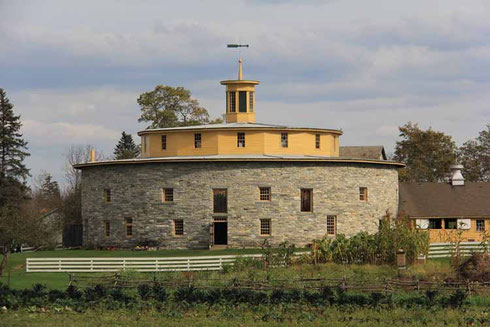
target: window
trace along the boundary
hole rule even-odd
[[[315,147],[316,149],[320,149],[320,134],[316,134],[315,137]]]
[[[163,191],[163,201],[166,202],[173,202],[174,200],[174,192],[173,188],[164,188]]]
[[[161,146],[162,150],[166,150],[167,148],[167,142],[166,135],[162,135],[161,138]]]
[[[106,203],[110,203],[112,200],[111,190],[110,188],[106,188],[105,190],[104,188],[104,202]]]
[[[271,234],[271,219],[260,219],[260,235],[265,236],[270,236]]]
[[[326,230],[328,235],[335,235],[336,233],[336,216],[332,216],[330,215],[328,216],[327,217],[327,221]]]
[[[485,220],[481,219],[483,220],[476,220],[476,231],[483,232],[485,231]]]
[[[225,189],[214,189],[213,192],[213,212],[216,213],[227,213],[227,190]]]
[[[249,111],[252,112],[254,111],[254,92],[249,92]]]
[[[229,92],[229,98],[230,112],[236,112],[236,93],[234,92]]]
[[[237,133],[237,147],[243,147],[244,149],[245,145],[245,134],[244,132],[241,132]]]
[[[259,200],[262,201],[271,201],[271,188],[269,187],[259,187]]]
[[[133,235],[133,219],[131,218],[126,218],[125,221],[126,236],[128,236],[128,237]]]
[[[111,232],[110,229],[110,222],[108,221],[104,221],[104,235],[105,237],[109,237]]]
[[[245,91],[239,91],[239,112],[247,112],[247,102],[246,104],[247,98],[247,92]]]
[[[368,191],[367,187],[360,187],[359,190],[359,200],[362,201],[367,201],[368,197]]]
[[[429,219],[429,224],[428,228],[431,229],[441,229],[442,227],[442,223],[441,219]]]
[[[201,148],[202,144],[201,133],[195,133],[194,136],[194,144],[195,148]]]
[[[444,228],[447,229],[456,229],[458,228],[457,223],[457,219],[444,219]]]
[[[313,190],[311,189],[301,189],[301,211],[304,212],[310,212],[312,211],[313,201]]]
[[[174,237],[175,236],[183,236],[184,234],[184,221],[181,219],[177,219],[173,220]]]
[[[284,147],[288,147],[288,133],[281,133],[281,146]]]

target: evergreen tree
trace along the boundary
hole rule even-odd
[[[57,181],[53,180],[52,175],[46,172],[42,172],[39,177],[36,178],[35,183],[35,189],[33,193],[33,197],[36,201],[39,211],[42,213],[61,207],[61,194],[59,186]]]
[[[22,124],[20,120],[20,115],[15,115],[13,111],[13,106],[9,101],[4,90],[0,88],[0,207],[6,205],[19,206],[19,199],[23,198],[26,190],[25,181],[29,175],[29,171],[24,164],[23,160],[30,155],[26,152],[27,148],[27,143],[22,137],[20,131]]]
[[[399,172],[400,180],[404,182],[442,182],[448,177],[450,165],[456,162],[456,155],[457,149],[455,143],[451,137],[441,132],[435,131],[430,128],[427,130],[421,130],[417,125],[410,122],[403,126],[399,127],[401,140],[396,143],[394,160],[405,163],[406,167]]]
[[[136,158],[139,154],[139,150],[138,146],[134,143],[132,136],[129,134],[127,134],[123,131],[120,139],[114,151],[115,159],[129,159]]]

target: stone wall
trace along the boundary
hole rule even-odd
[[[192,163],[156,163],[84,167],[82,174],[82,213],[84,221],[84,245],[89,246],[108,246],[127,247],[134,246],[144,240],[157,240],[161,246],[169,248],[207,248],[210,243],[210,229],[213,219],[213,188],[226,188],[228,192],[228,246],[233,247],[257,247],[262,245],[266,238],[274,246],[286,240],[301,247],[326,234],[326,215],[337,215],[337,233],[343,233],[349,236],[361,231],[376,232],[379,221],[387,210],[396,214],[398,203],[398,174],[395,166],[352,163],[298,162],[197,162]],[[313,212],[300,212],[300,188],[313,188]],[[260,235],[260,218],[271,218],[271,236],[265,237]],[[258,187],[271,187],[272,197],[271,202],[259,202]],[[173,219],[184,219],[184,236],[173,236]],[[162,202],[162,188],[174,188],[174,202]],[[125,237],[125,218],[133,218],[133,236]],[[368,187],[368,202],[359,201],[359,187]],[[111,188],[112,203],[105,203],[103,193],[104,188]],[[111,222],[111,236],[104,237],[104,220]]]

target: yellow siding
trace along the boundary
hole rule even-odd
[[[143,157],[162,157],[185,156],[226,154],[269,154],[278,155],[282,154],[293,155],[310,155],[331,156],[338,157],[338,137],[328,133],[318,133],[311,131],[290,131],[286,130],[260,131],[251,131],[235,129],[236,130],[204,131],[198,131],[196,132],[201,133],[202,148],[194,148],[194,135],[196,131],[171,131],[159,134],[156,133],[142,136],[142,142],[146,139],[147,152],[142,154]],[[237,148],[237,132],[244,132],[246,136],[245,148]],[[288,147],[281,147],[281,135],[282,131],[288,133]],[[162,150],[161,135],[166,135],[167,141],[167,146],[166,150]],[[320,149],[316,149],[315,144],[315,134],[320,134]]]
[[[237,130],[235,131],[221,131],[218,136],[218,154],[264,154],[264,133],[255,131],[243,131]],[[237,148],[237,132],[245,132],[245,148]]]
[[[464,230],[452,229],[448,230],[444,229],[444,221],[442,224],[443,229],[429,229],[429,235],[430,243],[441,243],[454,242],[461,238],[461,241],[465,242],[468,241],[472,241],[479,242],[483,240],[484,233],[476,230],[476,221],[481,219],[471,219],[471,228],[468,230]],[[490,219],[486,219],[485,225],[487,234],[490,230]]]

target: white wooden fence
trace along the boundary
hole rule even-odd
[[[450,257],[454,254],[458,253],[460,255],[464,256],[468,256],[475,252],[482,252],[486,251],[490,252],[490,243],[484,244],[480,242],[462,242],[457,246],[453,243],[431,243],[429,249],[428,258],[441,258]]]
[[[260,258],[263,254],[254,254],[250,255],[234,255],[212,256],[174,257],[128,257],[124,258],[108,257],[84,258],[26,258],[26,272],[115,272],[123,270],[132,270],[142,272],[184,271],[221,270],[225,264],[232,264],[239,257]]]

